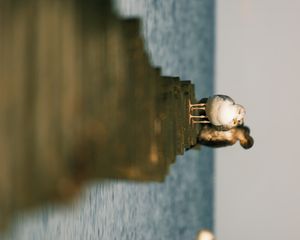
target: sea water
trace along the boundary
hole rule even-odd
[[[134,240],[143,240],[194,239],[197,231],[203,228],[213,229],[213,188],[214,184],[213,163],[213,151],[204,147],[200,150],[190,150],[183,156],[178,156],[175,163],[171,167],[170,172],[163,183],[138,183],[122,181],[92,182],[86,187],[79,198],[73,203],[63,207],[45,206],[30,213],[21,214],[15,218],[7,235],[6,239],[21,240],[47,239],[94,240],[98,239],[109,240],[115,239]],[[177,76],[184,80],[192,80],[195,85],[197,99],[212,94],[213,88],[214,25],[214,0],[118,0],[116,4],[116,12],[125,17],[139,17],[142,21],[141,31],[145,39],[145,44],[153,65],[161,68],[164,75]]]

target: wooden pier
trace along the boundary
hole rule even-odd
[[[122,179],[138,181],[163,181],[176,156],[184,153],[185,149],[195,144],[199,126],[190,125],[188,117],[188,101],[195,102],[194,87],[190,81],[182,81],[176,77],[161,76],[160,69],[151,66],[140,31],[139,19],[122,20],[113,13],[110,1],[42,0],[1,0],[0,6],[0,222],[5,223],[16,211],[52,201],[62,201],[71,197],[79,190],[82,183],[94,179]]]

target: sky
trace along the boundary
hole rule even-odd
[[[255,141],[254,147],[249,150],[242,149],[238,144],[234,147],[217,150],[216,157],[216,223],[215,228],[219,240],[259,240],[300,239],[300,192],[299,188],[300,178],[300,152],[299,139],[300,131],[298,125],[300,118],[299,108],[300,68],[300,1],[294,0],[217,0],[216,15],[216,92],[231,96],[236,102],[245,106],[247,112],[245,122],[250,128]]]

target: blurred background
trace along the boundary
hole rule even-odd
[[[255,146],[247,152],[237,146],[231,148],[221,149],[216,152],[216,202],[215,227],[219,240],[286,239],[300,239],[300,206],[300,194],[298,185],[300,181],[299,144],[299,130],[298,125],[300,118],[299,108],[300,52],[300,33],[299,29],[300,15],[300,2],[295,0],[282,1],[278,0],[230,0],[224,1],[218,0],[216,6],[216,92],[230,95],[238,102],[244,105],[247,111],[246,124],[250,126],[255,140]]]
[[[300,118],[298,103],[300,71],[300,35],[299,30],[300,14],[300,2],[295,0],[267,0],[263,1],[253,0],[188,0],[117,0],[115,6],[121,17],[139,17],[141,21],[141,30],[153,66],[161,67],[163,75],[178,76],[183,80],[192,80],[195,85],[197,99],[214,93],[227,94],[247,109],[246,124],[251,128],[255,141],[254,147],[246,151],[238,145],[213,151],[207,148],[189,151],[183,156],[178,156],[168,175],[163,183],[135,183],[123,181],[95,182],[88,185],[74,204],[62,207],[48,205],[25,214],[21,213],[16,215],[9,230],[5,239],[152,239],[193,239],[199,229],[206,228],[213,229],[219,240],[286,239],[300,239],[299,225],[300,221],[300,194],[298,188],[300,163],[299,158],[298,136],[300,132],[297,125]],[[23,21],[19,29],[31,29]],[[0,45],[4,52],[4,45]]]

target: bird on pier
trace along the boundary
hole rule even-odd
[[[197,104],[189,104],[189,117],[192,123],[210,123],[215,126],[221,127],[225,130],[241,125],[243,125],[244,121],[245,113],[245,108],[240,105],[235,103],[233,99],[228,96],[224,95],[214,95],[210,97],[203,99]],[[191,115],[196,110],[201,111],[205,111],[205,115]]]

